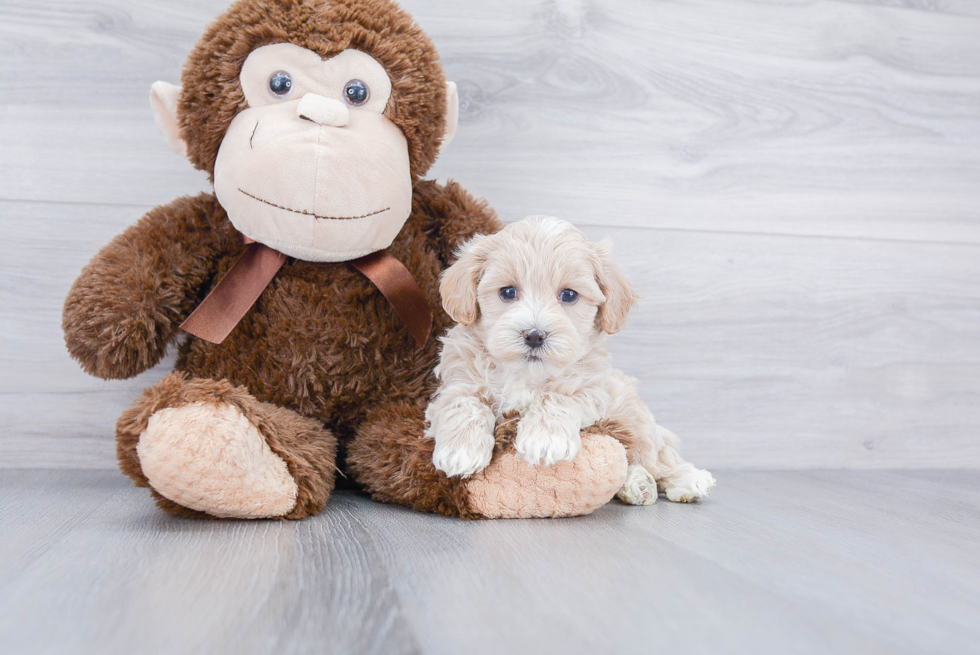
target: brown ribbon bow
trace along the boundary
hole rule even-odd
[[[265,245],[253,242],[211,292],[181,325],[181,329],[208,342],[219,344],[225,339],[254,304],[287,259],[285,255]],[[400,261],[384,249],[349,262],[353,266],[370,280],[386,298],[420,347],[427,343],[432,324],[432,310],[411,273]]]

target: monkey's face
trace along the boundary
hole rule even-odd
[[[348,49],[326,60],[309,50],[288,42],[260,47],[250,53],[241,69],[240,83],[249,107],[234,117],[221,143],[214,168],[214,191],[236,229],[252,239],[296,258],[312,261],[346,261],[389,246],[411,212],[412,184],[408,146],[402,131],[383,114],[392,91],[392,83],[382,65],[364,52]]]

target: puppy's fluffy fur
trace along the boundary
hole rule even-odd
[[[635,391],[635,381],[611,367],[603,342],[621,328],[637,297],[622,270],[612,262],[608,243],[591,244],[572,224],[550,217],[534,216],[508,226],[496,234],[477,236],[462,247],[458,261],[444,272],[440,289],[446,311],[458,324],[444,336],[441,361],[436,370],[441,386],[427,409],[427,436],[435,439],[434,466],[452,476],[470,476],[489,465],[494,445],[493,429],[506,413],[517,412],[521,415],[514,446],[529,463],[547,465],[574,458],[580,447],[580,430],[602,419],[615,420],[631,437],[624,441],[631,468],[619,498],[635,505],[655,502],[658,488],[672,501],[687,502],[706,496],[716,481],[707,471],[697,469],[679,456],[677,436],[660,426]]]

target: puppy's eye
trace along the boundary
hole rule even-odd
[[[271,93],[277,97],[281,98],[285,98],[291,93],[293,84],[290,74],[288,72],[280,70],[272,74],[269,79],[269,88]]]
[[[559,297],[562,303],[569,304],[574,304],[577,300],[579,296],[578,292],[571,289],[565,289],[560,292]]]
[[[509,286],[500,289],[498,293],[501,300],[505,302],[509,302],[513,301],[517,299],[518,293],[516,287]]]
[[[354,79],[347,82],[344,89],[343,95],[348,104],[355,106],[359,106],[366,103],[370,96],[369,88],[365,83],[358,79]]]

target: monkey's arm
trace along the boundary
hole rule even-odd
[[[484,200],[476,199],[458,184],[450,180],[444,186],[432,181],[423,181],[416,184],[413,199],[413,213],[422,217],[424,231],[434,243],[438,244],[440,257],[446,266],[454,262],[456,249],[476,234],[489,234],[498,231],[502,226],[495,213]]]
[[[214,274],[219,255],[230,245],[231,236],[222,219],[225,215],[212,194],[202,194],[195,197],[184,197],[153,210],[106,245],[82,271],[66,298],[63,313],[63,328],[69,352],[89,374],[106,379],[123,379],[137,375],[158,363],[170,342],[175,338],[178,326],[199,300],[198,291]]]

